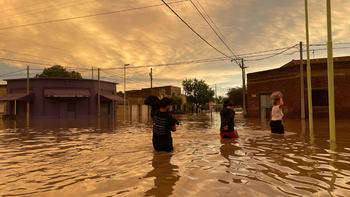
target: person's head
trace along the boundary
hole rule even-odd
[[[280,98],[276,98],[272,100],[273,104],[274,105],[278,105],[280,102]]]
[[[284,97],[283,96],[283,95],[280,91],[276,91],[272,93],[271,96],[272,101],[273,105],[278,105],[280,101],[280,98]]]
[[[227,108],[232,109],[234,109],[234,103],[230,101],[227,103]]]
[[[223,108],[226,108],[228,103],[231,102],[229,100],[225,100],[223,104]]]
[[[169,98],[165,97],[159,101],[159,105],[161,109],[162,108],[168,110],[170,108],[171,100]]]

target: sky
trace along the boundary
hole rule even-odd
[[[59,64],[70,71],[74,70],[81,73],[84,78],[97,79],[97,68],[100,68],[101,80],[118,82],[117,91],[124,91],[124,65],[129,64],[126,68],[126,90],[133,90],[151,87],[149,74],[152,67],[154,87],[170,85],[181,87],[184,79],[195,78],[203,80],[214,89],[216,84],[218,96],[224,96],[229,88],[242,86],[242,71],[236,62],[229,59],[244,58],[247,73],[279,68],[293,59],[300,59],[299,48],[295,46],[302,42],[306,44],[304,0],[193,0],[189,1],[173,0],[165,0],[174,13],[160,0],[41,0],[1,0],[0,8],[0,83],[7,83],[3,79],[26,78],[25,68],[29,65],[31,78],[41,73],[43,68]],[[332,0],[332,33],[334,56],[348,56],[350,51],[350,0]],[[309,0],[309,20],[310,44],[327,44],[326,0]],[[327,54],[324,46],[311,46],[310,58],[325,58]],[[254,53],[275,49],[279,50],[262,53]],[[222,58],[214,62],[213,58]],[[208,58],[208,62],[200,61]],[[302,54],[306,58],[306,51]]]

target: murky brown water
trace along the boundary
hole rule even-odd
[[[41,196],[45,197],[60,196],[73,197],[100,196],[196,196],[200,197],[235,196],[350,196],[350,122],[346,120],[337,120],[337,143],[331,145],[329,141],[328,120],[315,120],[313,134],[309,133],[307,123],[299,120],[285,120],[284,125],[287,132],[283,135],[270,135],[268,120],[262,119],[246,119],[241,116],[236,117],[236,125],[241,138],[233,140],[219,140],[219,114],[184,115],[176,115],[182,125],[178,126],[178,131],[173,134],[175,150],[171,153],[155,152],[151,144],[152,128],[147,118],[141,119],[135,118],[124,126],[121,120],[114,122],[108,118],[92,119],[54,120],[50,119],[40,120],[31,120],[28,125],[27,120],[7,121],[0,121],[0,196]]]

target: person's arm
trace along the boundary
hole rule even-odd
[[[284,105],[282,97],[280,97],[279,106],[280,110]]]

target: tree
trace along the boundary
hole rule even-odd
[[[226,94],[228,98],[224,100],[229,100],[233,102],[234,103],[239,106],[243,106],[243,88],[241,87],[237,87],[229,89],[227,93]]]
[[[206,84],[204,80],[199,80],[195,78],[193,79],[189,79],[183,80],[182,84],[186,95],[186,101],[191,104],[192,104],[192,113],[194,105],[196,105],[196,110],[201,105],[203,105],[210,102],[214,100],[213,95],[214,97],[214,90],[213,90]]]
[[[81,74],[78,72],[73,71],[71,72],[67,71],[66,69],[59,65],[55,65],[49,68],[45,68],[41,74],[38,74],[34,77],[38,78],[42,78],[46,77],[51,78],[82,78]]]
[[[171,97],[170,101],[171,99],[171,105],[173,105],[177,106],[177,109],[181,109],[180,108],[183,103],[183,100],[181,96],[177,96],[175,97]]]

